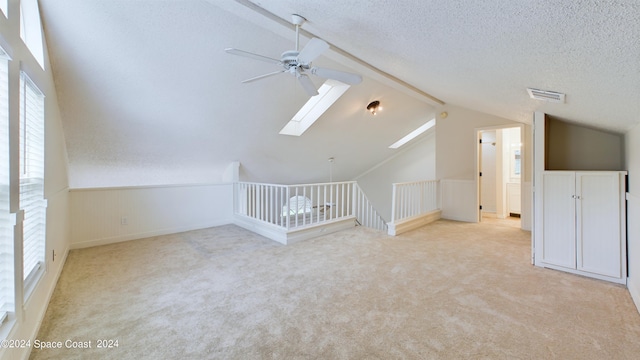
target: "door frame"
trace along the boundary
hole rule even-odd
[[[524,193],[522,190],[522,186],[524,181],[528,175],[528,170],[526,160],[526,150],[527,140],[525,134],[525,124],[505,124],[503,125],[497,125],[493,126],[476,128],[474,137],[475,145],[475,174],[474,176],[476,187],[475,207],[476,211],[476,222],[480,222],[482,213],[480,209],[481,199],[481,180],[479,174],[480,170],[482,153],[480,149],[481,144],[479,142],[482,136],[482,131],[499,130],[513,128],[520,128],[520,137],[522,145],[521,148],[521,173],[520,190],[521,204],[524,204],[523,200]],[[522,217],[521,219],[521,228],[522,226]]]

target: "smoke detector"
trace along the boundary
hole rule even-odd
[[[530,97],[533,99],[550,102],[559,103],[565,103],[565,94],[551,91],[539,90],[540,89],[527,88],[527,91]]]

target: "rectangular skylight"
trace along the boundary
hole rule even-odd
[[[436,122],[435,117],[426,123],[421,126],[405,136],[393,144],[388,147],[392,149],[396,149],[402,146],[415,138],[426,131],[434,126]]]
[[[350,86],[335,80],[329,79],[317,90],[319,94],[310,98],[285,126],[279,133],[285,135],[300,136],[330,107],[347,91]]]

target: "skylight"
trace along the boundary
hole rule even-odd
[[[411,132],[393,144],[388,147],[392,149],[396,149],[402,146],[415,138],[429,129],[435,126],[436,122],[435,117],[426,123]]]
[[[0,9],[4,15],[6,18],[7,16],[7,0],[0,0]]]
[[[350,86],[336,80],[328,79],[318,90],[318,95],[311,97],[284,127],[279,134],[285,135],[300,136],[330,107],[347,91]]]

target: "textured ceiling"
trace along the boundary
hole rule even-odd
[[[625,131],[640,120],[640,2],[636,0],[582,0],[562,1],[500,0],[396,1],[374,0],[329,1],[270,0],[257,3],[271,12],[285,18],[291,13],[303,13],[310,21],[306,29],[380,68],[449,103],[523,122],[530,122],[532,112],[538,110],[566,119],[616,131]],[[567,103],[562,105],[541,103],[527,98],[526,87],[557,91],[567,94]]]
[[[437,110],[426,100],[331,52],[314,64],[365,74],[363,84],[353,87],[301,137],[278,136],[278,132],[308,98],[292,77],[282,75],[243,85],[240,80],[275,70],[272,65],[226,54],[223,48],[234,47],[278,58],[282,51],[294,48],[294,32],[234,1],[210,0],[40,0],[68,149],[72,186],[104,186],[217,181],[229,161],[241,161],[246,179],[284,183],[328,180],[328,157],[335,157],[334,179],[351,179],[395,153],[386,147],[431,117]],[[535,1],[525,0],[461,1],[363,1],[269,0],[255,3],[284,20],[297,12],[310,20],[303,28],[378,68],[448,103],[527,123],[536,109],[576,123],[622,132],[640,121],[640,4],[636,1]],[[526,86],[567,93],[567,104],[543,103],[527,98]],[[368,102],[376,99],[382,102],[385,110],[374,118],[363,110]]]

